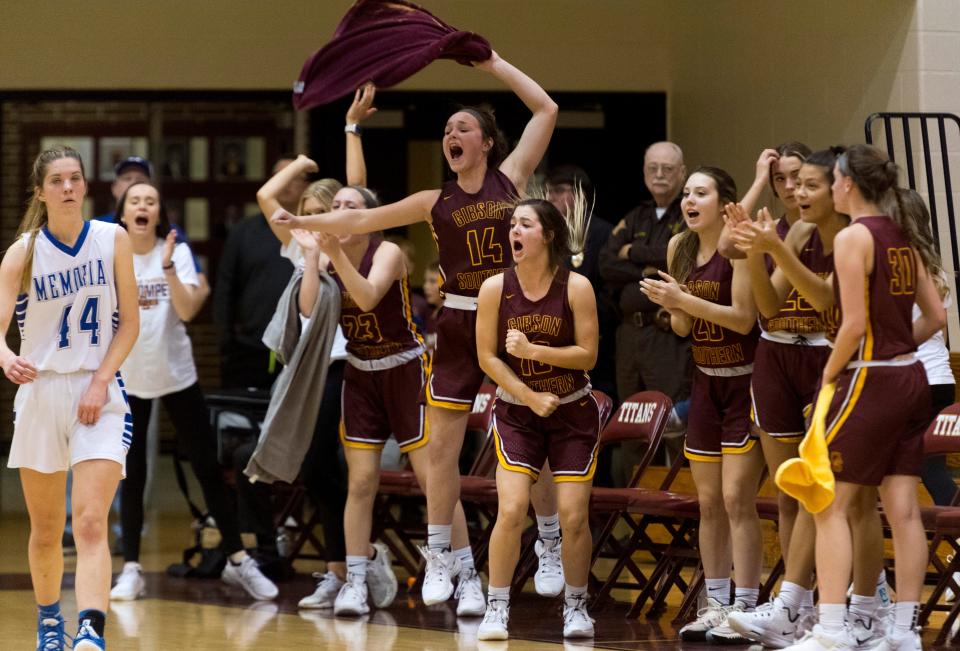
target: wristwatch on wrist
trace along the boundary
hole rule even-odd
[[[352,133],[358,136],[362,136],[362,130],[359,124],[355,123],[351,123],[345,125],[344,132],[347,133]]]

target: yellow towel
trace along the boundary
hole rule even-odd
[[[782,491],[798,500],[809,513],[819,513],[831,504],[835,495],[835,480],[832,472],[825,435],[827,413],[835,392],[835,382],[822,387],[819,393],[810,428],[799,447],[800,457],[791,459],[780,465],[775,476],[775,483]]]

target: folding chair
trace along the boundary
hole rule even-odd
[[[956,594],[960,594],[960,587],[953,579],[953,573],[960,570],[959,545],[956,540],[960,535],[960,494],[959,490],[954,496],[951,506],[921,507],[921,516],[925,528],[931,535],[929,550],[930,563],[934,568],[934,573],[927,576],[929,582],[934,583],[935,587],[921,610],[918,621],[921,626],[926,625],[933,611],[948,611],[949,615],[935,644],[942,644],[953,622],[960,613],[960,598],[951,606],[937,604],[948,587]],[[924,433],[924,456],[929,457],[960,453],[960,403],[956,403],[942,410]],[[943,542],[952,547],[952,556],[946,564],[937,552]]]
[[[635,394],[626,399],[603,431],[600,442],[601,448],[630,441],[637,441],[644,444],[644,452],[629,481],[626,488],[594,487],[591,496],[591,512],[594,528],[599,533],[594,537],[591,567],[601,558],[611,558],[617,561],[602,583],[592,574],[593,583],[601,585],[593,597],[595,603],[608,595],[611,589],[621,587],[643,587],[648,580],[632,559],[632,549],[622,546],[613,535],[615,528],[621,521],[634,532],[637,525],[633,518],[626,514],[626,507],[631,496],[630,490],[638,487],[660,445],[663,433],[672,405],[671,399],[659,392],[649,391]],[[634,582],[627,584],[618,581],[623,570],[628,570]],[[654,545],[645,534],[641,544],[645,548],[650,548]]]

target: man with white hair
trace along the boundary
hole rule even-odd
[[[680,207],[681,192],[686,176],[682,150],[675,143],[664,141],[651,144],[646,150],[643,163],[644,182],[652,197],[632,210],[616,225],[600,255],[600,273],[608,285],[617,293],[621,317],[616,336],[616,362],[617,391],[621,400],[640,390],[656,390],[668,395],[676,403],[688,397],[690,385],[690,358],[688,341],[675,335],[670,328],[669,316],[640,292],[639,281],[646,277],[657,276],[657,270],[667,270],[666,253],[670,238],[685,227]],[[623,464],[614,467],[614,481],[620,485],[630,477],[633,465],[637,461],[629,448],[624,448]]]

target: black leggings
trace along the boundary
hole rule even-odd
[[[194,473],[202,489],[207,509],[215,520],[222,537],[222,549],[228,555],[243,549],[236,514],[217,460],[215,435],[211,427],[204,396],[197,383],[187,388],[159,398],[173,424],[177,439],[178,449],[185,449]],[[142,528],[144,516],[143,499],[147,471],[146,454],[146,438],[152,407],[152,399],[143,399],[130,395],[129,400],[133,418],[133,439],[126,458],[126,476],[121,488],[121,517],[124,554],[124,561],[139,561]]]

